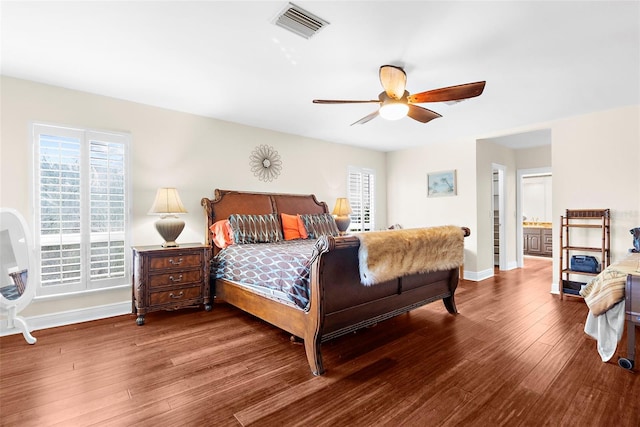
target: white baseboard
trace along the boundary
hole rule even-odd
[[[519,268],[517,263],[516,261],[512,261],[512,262],[507,263],[506,270],[504,271],[507,271]]]
[[[61,326],[101,319],[118,316],[131,313],[131,301],[124,302],[75,310],[28,317],[23,317],[28,325],[30,331],[34,331]],[[8,329],[6,318],[0,321],[0,336],[4,336],[14,334],[21,333],[21,331],[15,328]]]
[[[476,281],[481,281],[494,276],[494,273],[493,269],[489,269],[479,272],[467,271],[466,269],[464,272],[464,278],[465,280]]]

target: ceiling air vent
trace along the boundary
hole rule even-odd
[[[275,24],[298,35],[308,39],[310,38],[324,27],[330,23],[291,3],[288,3],[284,9],[280,11],[273,21]]]

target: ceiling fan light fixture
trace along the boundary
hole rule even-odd
[[[373,100],[330,100],[314,99],[313,103],[324,104],[379,103],[379,109],[355,122],[351,125],[366,123],[378,116],[382,116],[385,120],[398,120],[406,116],[421,123],[426,123],[443,115],[429,109],[416,105],[417,104],[429,102],[434,103],[444,103],[469,99],[481,95],[487,81],[481,81],[452,86],[411,94],[406,89],[406,74],[401,67],[392,65],[382,65],[379,71],[380,82],[384,90],[378,96],[379,101]]]
[[[401,102],[393,100],[388,100],[383,103],[379,110],[380,116],[388,120],[398,120],[406,116],[409,110],[408,104]]]

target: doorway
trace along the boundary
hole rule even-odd
[[[517,263],[518,267],[524,267],[524,250],[525,246],[524,226],[525,222],[532,222],[538,224],[545,224],[552,225],[553,221],[552,216],[552,186],[551,182],[552,176],[552,172],[550,167],[517,170],[517,183],[518,187],[516,205],[517,225],[516,229],[517,243]],[[527,185],[527,179],[529,183],[535,185]]]

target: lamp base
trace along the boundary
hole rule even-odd
[[[180,246],[175,241],[183,230],[185,225],[184,221],[174,216],[169,216],[167,217],[163,217],[155,222],[156,229],[161,236],[165,241],[162,245],[162,247],[176,247]]]
[[[350,217],[347,215],[343,215],[345,216],[338,216],[334,217],[336,224],[337,227],[340,232],[340,235],[345,235],[351,221]]]

